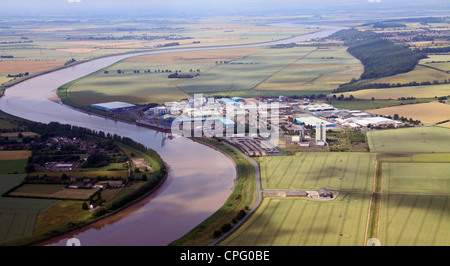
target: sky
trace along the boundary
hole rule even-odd
[[[2,2],[2,12],[15,11],[32,11],[36,13],[55,12],[67,13],[74,12],[85,12],[92,11],[108,13],[109,12],[132,12],[160,14],[173,14],[182,13],[197,15],[242,15],[251,14],[260,15],[265,13],[308,14],[324,12],[334,12],[360,10],[364,10],[369,12],[375,10],[395,10],[404,11],[413,8],[419,11],[434,10],[446,10],[450,12],[450,1],[446,0],[329,0],[15,0]]]

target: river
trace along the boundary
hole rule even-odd
[[[7,89],[0,101],[0,109],[7,113],[33,121],[48,123],[52,121],[84,127],[99,131],[129,137],[157,151],[169,167],[169,174],[165,183],[153,194],[115,215],[80,229],[46,241],[43,245],[66,245],[68,238],[79,238],[81,245],[90,246],[138,245],[155,246],[166,245],[182,236],[207,218],[222,206],[232,191],[236,174],[233,162],[220,152],[186,138],[180,137],[168,138],[167,134],[130,124],[87,114],[62,104],[56,95],[57,88],[66,83],[82,77],[128,57],[151,54],[212,49],[226,49],[262,46],[303,41],[327,36],[343,28],[327,26],[324,30],[283,40],[264,43],[242,45],[190,48],[180,48],[142,52],[106,57],[87,62],[32,78]]]

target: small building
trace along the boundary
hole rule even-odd
[[[286,191],[286,193],[285,197],[307,197],[308,193],[306,191],[302,190],[297,190],[293,191]]]
[[[319,198],[333,198],[333,192],[327,188],[322,188],[317,191],[319,196]]]

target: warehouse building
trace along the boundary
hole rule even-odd
[[[299,114],[301,115],[296,115],[294,119],[295,121],[295,122],[306,125],[311,126],[314,128],[316,127],[317,123],[323,123],[322,125],[327,128],[334,127],[336,125],[325,120],[311,115],[305,114]]]
[[[111,102],[94,104],[90,105],[90,107],[101,110],[106,111],[111,111],[109,112],[115,111],[119,111],[136,109],[137,107],[136,105],[130,104],[129,103],[114,101],[116,102]]]

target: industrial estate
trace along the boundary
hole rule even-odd
[[[0,79],[2,96],[0,100],[0,245],[66,245],[67,235],[95,245],[113,245],[232,246],[362,246],[376,244],[390,246],[446,246],[450,245],[450,78],[450,18],[433,9],[426,15],[392,19],[382,9],[371,12],[358,10],[342,14],[325,12],[321,15],[299,14],[295,16],[203,17],[192,19],[135,17],[125,18],[69,15],[64,21],[51,16],[40,23],[40,15],[19,23],[14,15],[0,15]],[[444,12],[449,10],[448,3],[437,2]],[[105,232],[115,232],[106,241]],[[409,12],[417,14],[415,7],[408,7]],[[383,4],[378,1],[369,1],[368,5]]]

